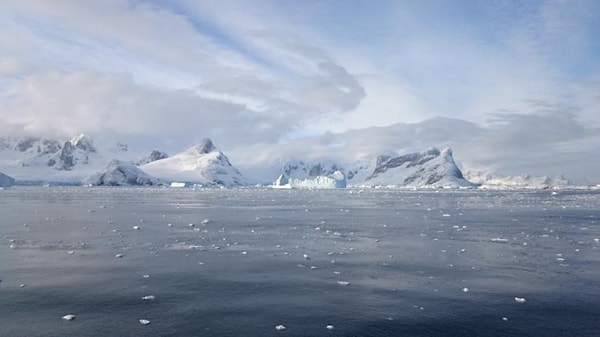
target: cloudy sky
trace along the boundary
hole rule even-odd
[[[83,132],[97,139],[116,139],[175,152],[207,136],[239,162],[248,162],[276,148],[290,148],[292,143],[331,148],[360,134],[362,143],[374,144],[364,151],[405,151],[432,146],[454,146],[455,156],[466,165],[507,174],[529,173],[554,175],[562,173],[582,179],[599,181],[600,145],[600,0],[517,1],[428,0],[424,1],[380,0],[281,1],[125,0],[82,1],[78,0],[5,0],[0,2],[0,121],[2,134],[30,134],[66,137]]]

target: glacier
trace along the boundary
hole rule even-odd
[[[95,186],[151,186],[164,185],[165,183],[159,179],[153,177],[144,172],[133,164],[124,162],[117,160],[113,160],[102,173],[99,173],[84,180],[84,184]]]

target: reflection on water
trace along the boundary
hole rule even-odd
[[[562,191],[556,195],[546,192],[330,190],[326,191],[146,189],[69,187],[65,188],[18,188],[0,191],[0,336],[432,336],[597,335],[600,307],[600,226],[600,193],[591,191]],[[72,322],[61,318],[68,314],[76,315]]]

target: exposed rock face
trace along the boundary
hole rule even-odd
[[[196,149],[198,154],[207,154],[211,152],[216,151],[216,148],[211,140],[207,138],[204,138],[200,143],[195,146],[195,150]]]
[[[379,185],[392,185],[416,187],[464,187],[475,186],[463,178],[462,173],[453,160],[451,149],[447,148],[441,151],[436,148],[431,148],[424,152],[413,153],[396,157],[386,156],[381,156],[377,158],[376,166],[372,174],[365,179],[365,183]]]
[[[145,165],[146,164],[159,160],[165,159],[169,157],[167,153],[155,149],[151,151],[149,155],[138,160],[133,161],[132,163],[137,166]]]

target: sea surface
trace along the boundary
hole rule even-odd
[[[458,190],[407,191],[366,189],[326,190],[107,188],[66,187],[17,187],[0,191],[0,336],[379,336],[600,336],[600,191],[506,191]],[[75,315],[73,320],[62,319],[67,314]]]

